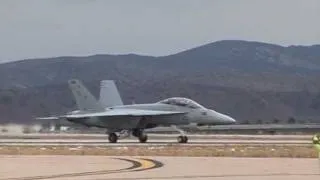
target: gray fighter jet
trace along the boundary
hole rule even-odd
[[[171,126],[181,133],[178,137],[178,143],[187,143],[188,139],[183,130],[177,127],[190,124],[196,124],[200,126],[205,125],[217,125],[234,124],[236,121],[229,116],[204,107],[193,100],[181,97],[174,97],[162,100],[154,103],[136,104],[124,105],[115,84],[112,80],[107,80],[101,81],[100,97],[99,101],[94,97],[82,83],[82,82],[76,79],[68,80],[69,87],[71,90],[78,106],[78,110],[70,112],[65,115],[54,117],[43,118],[41,119],[59,118],[63,118],[71,122],[80,124],[91,127],[105,128],[107,131],[109,142],[116,143],[124,131],[128,134],[132,135],[138,138],[141,143],[146,142],[148,138],[144,130],[161,126]]]

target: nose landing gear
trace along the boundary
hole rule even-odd
[[[118,139],[118,135],[115,133],[110,133],[108,137],[108,139],[110,143],[117,143]]]
[[[177,138],[178,143],[187,143],[188,141],[188,137],[187,137],[185,132],[181,129],[176,126],[177,125],[172,125],[172,127],[180,133],[180,137],[179,135]]]

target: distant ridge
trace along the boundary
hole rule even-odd
[[[74,102],[66,84],[68,79],[75,78],[81,79],[97,96],[100,80],[105,79],[115,79],[125,104],[133,101],[137,103],[155,101],[172,96],[185,96],[195,100],[206,106],[231,115],[241,121],[255,122],[259,120],[272,122],[275,118],[285,122],[291,117],[304,121],[320,121],[320,45],[304,46],[297,45],[284,47],[279,45],[260,42],[236,40],[224,40],[207,44],[167,56],[154,57],[150,56],[141,56],[136,54],[116,55],[94,55],[78,57],[69,56],[46,58],[31,59],[0,64],[0,122],[31,122],[33,116],[46,115],[50,113],[62,113],[74,108]]]

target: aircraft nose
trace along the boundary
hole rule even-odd
[[[220,114],[220,117],[221,121],[227,124],[233,124],[237,121],[236,120],[229,116],[224,114]]]
[[[226,118],[228,122],[230,122],[232,124],[236,123],[236,120],[233,118],[229,116],[226,117]]]
[[[226,124],[235,124],[236,122],[237,121],[233,118],[227,115],[220,113],[214,112],[214,114],[216,114],[218,118],[221,122],[221,123]]]

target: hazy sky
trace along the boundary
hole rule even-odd
[[[171,54],[207,43],[225,39],[235,39],[261,41],[283,45],[297,44],[301,45],[320,44],[320,0],[156,0],[27,0],[0,0],[0,62],[27,58],[72,55],[113,54],[133,53],[158,56]]]

